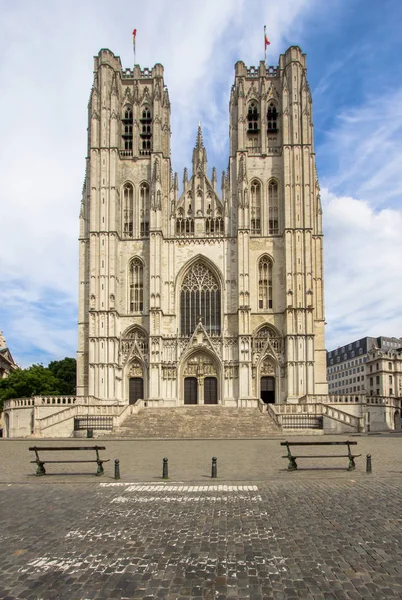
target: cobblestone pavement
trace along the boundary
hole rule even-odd
[[[275,599],[279,600],[303,598],[317,600],[402,598],[402,552],[401,535],[402,477],[396,474],[393,478],[355,477],[349,472],[347,478],[303,479],[226,485],[212,480],[200,485],[165,482],[138,482],[54,483],[42,477],[37,484],[0,484],[0,596],[1,600],[169,599]]]
[[[301,598],[317,600],[402,598],[402,468],[401,435],[355,436],[354,437],[358,457],[356,471],[346,471],[347,459],[299,460],[300,471],[288,472],[279,440],[221,440],[173,441],[63,440],[61,445],[106,445],[105,455],[111,459],[102,478],[94,477],[96,465],[49,465],[46,477],[36,477],[29,445],[60,445],[60,440],[0,440],[0,600],[13,600],[178,599],[281,599]],[[162,481],[162,457],[169,456],[169,482]],[[120,458],[122,480],[118,482],[113,479],[114,458]],[[218,456],[218,479],[211,479],[211,456]],[[365,454],[373,454],[373,475],[365,473]],[[325,440],[343,441],[348,436],[325,436]]]
[[[229,482],[265,481],[276,478],[298,480],[337,477],[348,478],[347,459],[299,460],[300,472],[288,473],[286,460],[280,457],[285,453],[279,442],[285,440],[284,436],[271,439],[243,440],[197,440],[189,441],[167,440],[135,440],[77,439],[50,440],[46,439],[0,440],[0,483],[23,483],[34,482],[43,485],[43,479],[48,482],[81,481],[94,481],[95,465],[85,465],[81,469],[75,465],[48,465],[46,478],[35,477],[35,466],[29,462],[35,456],[27,450],[31,446],[81,446],[98,444],[106,447],[102,455],[111,461],[105,464],[105,480],[112,481],[114,476],[114,460],[119,458],[122,481],[158,481],[162,474],[162,458],[169,457],[169,478],[174,481],[203,482],[211,475],[211,457],[218,456],[218,473],[220,479]],[[373,472],[376,476],[391,477],[402,472],[402,434],[377,435],[351,435],[350,439],[357,442],[356,453],[363,455],[356,459],[356,477],[365,476],[365,455],[371,453]],[[290,439],[302,441],[336,441],[349,439],[346,435],[307,436],[289,436]],[[328,448],[319,450],[315,447],[313,454],[328,454]],[[334,453],[345,454],[339,447]],[[77,459],[77,451],[70,456]],[[320,471],[323,467],[332,467],[333,471],[326,468]],[[75,475],[81,470],[81,475]]]

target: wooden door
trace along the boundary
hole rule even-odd
[[[197,379],[194,377],[188,377],[184,379],[184,404],[197,404],[197,387],[198,389]]]
[[[261,378],[261,392],[260,396],[264,403],[275,403],[275,378],[272,376],[265,376]]]
[[[217,379],[214,377],[206,377],[204,380],[204,404],[218,404],[217,391]]]
[[[143,378],[135,377],[134,378],[130,378],[129,383],[129,404],[134,404],[139,399],[144,399],[143,390]]]

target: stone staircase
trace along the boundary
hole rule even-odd
[[[108,438],[118,438],[181,439],[233,439],[264,438],[282,434],[280,430],[267,412],[261,413],[258,408],[231,408],[219,406],[211,406],[199,405],[168,408],[143,408],[136,414],[130,415],[115,432],[106,434]]]

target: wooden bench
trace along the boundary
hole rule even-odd
[[[288,458],[289,461],[288,470],[297,470],[297,466],[296,459],[305,458],[315,459],[316,458],[348,458],[349,462],[347,470],[355,470],[355,458],[361,456],[361,454],[352,454],[350,447],[352,445],[356,445],[357,441],[341,441],[331,442],[327,441],[307,442],[287,442],[281,442],[281,446],[286,446],[287,450],[287,455],[281,458]],[[348,452],[346,455],[342,454],[322,455],[296,455],[291,453],[291,446],[347,446]]]
[[[39,447],[35,446],[33,447],[29,447],[29,451],[35,451],[36,459],[29,462],[37,464],[36,476],[46,475],[46,471],[44,465],[48,463],[97,463],[97,470],[96,475],[99,476],[104,474],[103,463],[108,461],[111,459],[101,459],[99,455],[99,450],[105,450],[105,446],[86,446],[78,447],[74,446],[52,447]],[[39,457],[39,452],[51,452],[89,451],[96,451],[96,459],[74,460],[75,459],[61,460],[44,460]]]

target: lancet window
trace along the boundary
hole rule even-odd
[[[248,110],[247,118],[248,124],[248,132],[251,133],[258,133],[259,131],[259,116],[257,106],[257,105],[254,101],[250,103]]]
[[[142,110],[142,115],[140,119],[140,141],[141,139],[140,155],[150,155],[152,148],[152,118],[150,109],[148,106],[144,106]]]
[[[253,180],[250,186],[250,193],[251,215],[251,234],[261,234],[261,185],[259,181]]]
[[[176,220],[176,235],[181,237],[184,236],[190,236],[194,234],[194,220],[191,216],[185,217],[182,207],[178,212]]]
[[[218,236],[223,234],[224,232],[224,222],[223,218],[219,216],[220,217],[214,217],[216,218],[210,217],[206,218],[205,225],[205,231],[207,235],[214,235]]]
[[[267,131],[268,133],[272,133],[277,132],[278,127],[277,126],[277,110],[273,102],[271,102],[268,107],[267,116]]]
[[[123,237],[133,237],[133,187],[131,183],[126,183],[123,188]]]
[[[143,296],[144,292],[143,287],[143,265],[141,259],[136,258],[131,261],[130,266],[130,293],[129,304],[131,313],[137,313],[143,311]]]
[[[258,308],[261,310],[267,310],[272,309],[273,304],[272,299],[272,260],[267,256],[265,256],[260,259],[258,266]]]
[[[191,268],[185,277],[181,286],[180,299],[181,335],[188,336],[192,334],[201,320],[208,334],[212,336],[219,335],[221,330],[221,294],[219,282],[214,274],[201,262],[196,262]]]
[[[274,180],[270,180],[268,187],[268,195],[269,217],[269,234],[273,235],[277,235],[279,232],[279,210],[278,203],[279,205],[278,196],[278,183]]]
[[[132,108],[128,107],[124,110],[124,114],[122,120],[122,130],[123,150],[130,155],[132,154],[133,144],[133,114],[131,109]]]
[[[149,190],[149,185],[146,183],[142,183],[139,190],[140,204],[140,237],[149,237],[149,199],[150,195]]]

